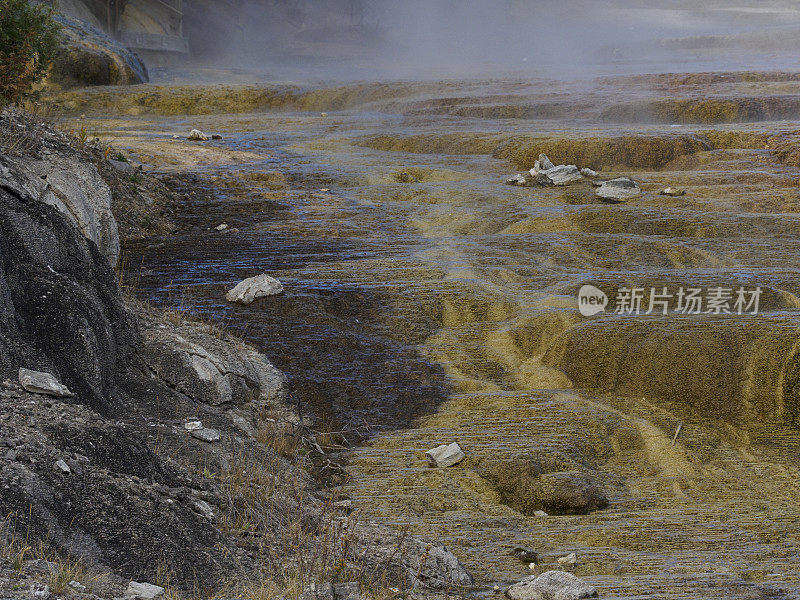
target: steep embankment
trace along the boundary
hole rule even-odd
[[[261,353],[218,328],[187,320],[181,314],[160,312],[123,297],[113,269],[119,257],[120,229],[128,236],[169,231],[170,224],[160,204],[165,187],[123,161],[113,165],[99,147],[78,142],[14,113],[4,113],[0,122],[4,144],[0,154],[0,377],[5,379],[0,392],[0,533],[0,594],[28,598],[46,582],[60,595],[72,578],[79,583],[68,592],[75,597],[121,597],[126,582],[119,575],[206,594],[221,588],[233,594],[298,593],[305,582],[348,576],[368,584],[376,573],[382,585],[452,587],[472,580],[449,551],[347,516],[349,509],[336,506],[311,478],[315,467],[333,464],[289,403],[287,380]],[[23,384],[20,368],[50,373],[70,390],[70,396],[39,392]],[[46,549],[50,564],[27,560],[31,542]],[[86,567],[112,571],[101,585]]]

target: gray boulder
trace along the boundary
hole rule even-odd
[[[164,594],[165,589],[159,586],[142,582],[131,581],[128,586],[125,592],[125,597],[130,599],[137,598],[140,600],[153,600]]]
[[[626,177],[623,177],[603,182],[595,191],[596,195],[602,199],[612,201],[623,201],[637,196],[641,194],[641,189],[634,181]]]
[[[258,298],[275,295],[283,293],[284,289],[281,283],[277,280],[265,274],[243,280],[227,293],[225,297],[227,301],[237,303],[248,305]]]
[[[188,137],[189,141],[206,141],[209,139],[208,136],[201,131],[197,129],[192,129]]]
[[[549,158],[544,154],[540,153],[537,161],[535,161],[533,169],[531,169],[531,174],[534,175],[540,172],[549,170],[554,168],[555,166]]]
[[[73,395],[67,387],[59,382],[52,374],[48,373],[29,370],[24,368],[20,368],[18,374],[18,379],[20,384],[26,391],[58,397],[71,397]]]
[[[15,193],[36,199],[54,207],[74,223],[85,237],[94,242],[113,267],[117,264],[120,250],[120,240],[116,222],[111,210],[112,200],[111,190],[100,176],[95,166],[73,154],[53,150],[42,158],[14,157],[0,156],[0,185]]]
[[[506,180],[506,184],[509,185],[519,186],[523,187],[527,185],[528,181],[524,176],[520,174],[515,174],[517,175],[512,176]]]
[[[450,444],[445,444],[429,450],[425,453],[426,459],[431,467],[446,468],[459,463],[466,457],[458,443],[454,442]]]
[[[579,170],[575,165],[560,165],[549,169],[539,171],[539,175],[544,175],[552,181],[553,185],[560,186],[567,185],[574,182],[582,180],[583,176]]]
[[[190,433],[191,436],[197,439],[207,443],[214,443],[220,441],[221,435],[219,431],[215,429],[211,428],[207,428],[203,427],[203,428],[191,430]]]
[[[579,600],[593,597],[597,597],[598,593],[596,589],[569,573],[561,571],[548,571],[538,576],[531,576],[510,587],[506,592],[506,596],[512,600]]]
[[[217,332],[205,331],[191,324],[167,328],[154,319],[147,316],[144,320],[144,358],[150,369],[173,388],[196,401],[213,405],[241,405],[250,402],[262,407],[281,408],[287,393],[288,380],[285,375],[272,365],[264,355],[232,338],[221,336]]]

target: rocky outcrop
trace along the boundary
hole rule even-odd
[[[64,37],[62,44],[53,63],[49,81],[63,87],[94,85],[124,85],[148,82],[147,68],[137,55],[111,38],[96,26],[76,18],[59,14],[58,19],[62,25]]]
[[[144,344],[141,352],[150,369],[174,389],[195,400],[216,406],[225,405],[238,406],[248,403],[255,403],[258,407],[276,409],[282,405],[287,393],[287,378],[261,354],[231,337],[217,332],[212,333],[196,324],[188,324],[169,327],[151,318],[144,316],[143,323]]]
[[[38,157],[25,156],[9,157],[0,155],[0,186],[25,198],[38,200],[54,207],[70,219],[88,239],[95,243],[111,265],[116,265],[120,250],[120,241],[116,222],[112,213],[112,192],[94,166],[67,147],[65,140],[53,140],[57,142],[43,149]]]

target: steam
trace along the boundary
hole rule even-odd
[[[268,71],[271,76],[301,76],[330,79],[385,77],[414,78],[508,75],[512,74],[575,77],[621,72],[643,72],[772,68],[797,68],[800,33],[800,6],[789,0],[760,0],[754,8],[753,2],[713,0],[350,0],[246,0],[235,3],[194,0],[194,9],[190,9],[188,33],[199,60],[221,65]]]

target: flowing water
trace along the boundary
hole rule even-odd
[[[479,592],[518,580],[531,571],[508,552],[517,545],[538,550],[545,570],[562,554],[577,552],[575,572],[597,586],[604,598],[800,598],[800,353],[800,237],[800,172],[795,153],[800,86],[791,75],[616,78],[576,84],[506,81],[389,84],[319,91],[268,113],[183,117],[144,116],[90,121],[100,134],[167,172],[189,170],[187,202],[175,209],[182,230],[166,238],[127,245],[127,268],[143,296],[220,320],[260,347],[291,378],[294,398],[317,416],[321,428],[369,431],[372,435],[350,453],[345,491],[363,512],[443,541],[475,575]],[[643,288],[646,310],[651,288],[762,289],[758,314],[615,314],[621,287]],[[503,485],[535,464],[550,472],[578,473],[604,490],[609,507],[583,515],[532,516],[518,511],[526,491]],[[507,175],[530,167],[541,150],[555,161],[600,169],[603,178],[630,174],[644,189],[643,196],[622,204],[599,203],[589,181],[562,188],[521,188],[504,185]],[[234,282],[264,271],[282,280],[287,293],[243,308],[227,305],[221,297]],[[458,440],[468,458],[445,471],[426,467],[425,449]],[[606,312],[584,318],[577,310],[578,289],[592,283],[611,297]],[[224,133],[206,154],[170,137],[195,126]],[[681,198],[657,194],[667,186],[685,188]],[[220,233],[212,229],[223,222],[239,231]]]

